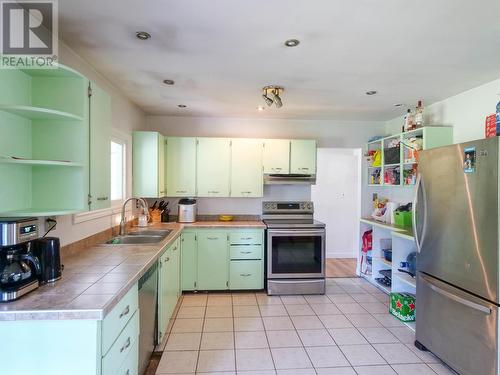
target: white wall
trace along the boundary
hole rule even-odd
[[[490,114],[495,113],[496,105],[500,99],[500,79],[488,83],[464,92],[428,106],[425,109],[425,124],[432,125],[442,125],[453,126],[453,137],[454,143],[458,143],[485,138],[484,125],[486,116]],[[396,133],[401,131],[401,127],[403,123],[403,116],[389,121],[388,120],[386,128],[387,133]]]
[[[93,81],[107,92],[111,97],[112,127],[126,136],[130,136],[133,130],[140,129],[145,127],[146,118],[144,112],[138,107],[130,101],[104,77],[97,72],[92,66],[79,56],[67,46],[60,42],[59,47],[59,52],[60,62],[78,71]],[[120,220],[115,216],[107,216],[90,220],[77,224],[73,224],[73,215],[65,215],[57,218],[58,223],[56,229],[50,234],[60,238],[62,246],[84,238],[107,229],[116,224]],[[127,193],[131,194],[131,181],[132,176],[131,169],[131,163],[128,163],[127,174],[128,172]],[[128,147],[129,154],[127,160],[131,161],[131,147]]]
[[[372,136],[384,131],[385,123],[379,122],[311,120],[271,119],[217,118],[158,116],[147,116],[147,129],[157,131],[168,136],[238,137],[273,138],[301,138],[318,140],[319,147],[353,148],[360,147]],[[310,200],[311,194],[310,186],[266,186],[264,190],[264,198],[253,199],[243,198],[202,198],[198,199],[199,214],[216,214],[220,213],[237,214],[249,214],[256,215],[261,214],[261,204],[263,200]],[[176,213],[175,204],[171,212]],[[170,202],[178,202],[173,198]]]
[[[326,252],[327,258],[357,258],[359,243],[359,228],[361,189],[360,161],[362,153],[360,148],[354,149],[319,148],[317,158],[318,177],[317,182],[311,189],[311,198],[315,205],[315,218],[326,224]]]

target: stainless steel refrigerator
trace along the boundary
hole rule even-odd
[[[499,374],[498,312],[499,304],[499,176],[499,138],[493,138],[427,150],[421,153],[415,200],[414,231],[417,250],[417,281],[416,344],[424,346],[462,375]]]

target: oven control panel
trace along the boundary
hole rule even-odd
[[[266,202],[263,202],[263,213],[295,213],[300,214],[309,213],[313,214],[314,210],[313,202],[309,201],[270,201]]]

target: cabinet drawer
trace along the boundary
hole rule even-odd
[[[262,245],[262,232],[260,231],[256,231],[252,232],[238,232],[230,233],[229,237],[231,246],[232,245],[244,244],[253,245]]]
[[[261,260],[234,260],[230,262],[230,288],[234,290],[245,289],[263,289],[263,278],[264,278]]]
[[[139,359],[139,340],[136,340],[134,344],[132,345],[128,354],[125,360],[118,371],[117,371],[116,375],[138,375],[139,367],[138,361]]]
[[[102,353],[106,354],[117,337],[138,308],[138,285],[136,284],[131,289],[106,316],[102,323]]]
[[[107,375],[116,374],[118,369],[120,368],[133,348],[133,345],[138,341],[139,331],[139,312],[135,312],[131,319],[117,339],[111,347],[106,355],[102,359],[102,375]]]
[[[230,247],[230,255],[232,260],[234,259],[238,260],[239,259],[249,259],[258,260],[262,259],[262,245],[235,245]]]

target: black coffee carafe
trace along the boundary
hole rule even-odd
[[[62,268],[60,256],[60,243],[59,238],[51,237],[43,237],[32,241],[32,250],[33,254],[38,260],[40,264],[40,272],[39,279],[40,283],[49,283],[60,279],[62,275]]]
[[[26,243],[3,247],[0,248],[0,302],[6,302],[14,300],[27,293],[37,288],[39,284],[38,278],[41,274],[41,269],[40,264],[37,258],[31,254],[30,249],[29,242]]]

